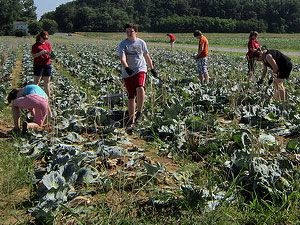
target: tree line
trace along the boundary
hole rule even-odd
[[[248,32],[253,29],[262,32],[272,32],[276,33],[293,32],[300,32],[300,1],[296,0],[169,0],[165,1],[159,0],[77,0],[60,6],[53,12],[45,14],[43,18],[52,19],[56,21],[60,30],[69,32],[78,31],[99,31],[106,32],[121,31],[125,21],[131,21],[140,25],[141,30],[155,32],[189,32],[194,29],[200,29],[206,32]]]
[[[292,33],[300,32],[300,0],[170,0],[166,1],[158,0],[77,0],[61,5],[54,11],[44,14],[40,21],[36,21],[35,8],[33,4],[33,0],[0,0],[2,8],[0,10],[0,26],[2,33],[7,30],[12,20],[21,19],[26,20],[33,24],[33,32],[43,26],[43,21],[54,27],[52,31],[71,32],[81,31],[90,32],[111,32],[122,31],[124,23],[129,22],[133,22],[139,24],[141,31],[156,32],[189,32],[195,29],[200,29],[206,32],[249,32],[249,30],[255,30],[262,32],[285,33],[285,32]]]

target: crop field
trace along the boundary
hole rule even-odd
[[[197,41],[186,34],[179,35],[174,51],[170,50],[165,34],[139,34],[146,41],[160,79],[152,77],[150,73],[147,79],[144,118],[132,135],[126,133],[124,127],[127,117],[127,97],[120,75],[120,63],[116,53],[116,46],[125,34],[78,34],[70,36],[58,34],[49,37],[57,57],[53,62],[52,96],[50,100],[54,117],[48,118],[44,131],[31,131],[29,136],[10,136],[6,133],[13,127],[10,109],[6,102],[6,96],[11,89],[33,79],[31,47],[35,39],[31,37],[18,38],[12,37],[0,37],[0,172],[0,224],[221,224],[299,224],[300,217],[300,60],[298,55],[300,39],[295,35],[281,35],[262,34],[260,41],[270,47],[292,53],[293,70],[286,84],[288,100],[283,103],[272,100],[273,87],[267,84],[267,78],[261,86],[255,84],[261,73],[261,65],[257,62],[256,75],[252,81],[247,78],[246,46],[248,34],[207,34],[211,45],[216,49],[209,54],[209,72],[212,79],[209,85],[200,85],[196,73],[196,64],[193,58],[197,50]],[[225,52],[217,48],[227,47],[237,51]],[[238,51],[244,48],[245,52]]]

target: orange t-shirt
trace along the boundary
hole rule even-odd
[[[199,50],[201,50],[202,48],[202,51],[199,55],[199,58],[203,58],[208,56],[208,42],[207,38],[203,35],[202,35],[200,40],[199,38]],[[202,47],[202,45],[203,46],[203,50]]]

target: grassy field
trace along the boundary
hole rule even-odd
[[[246,128],[238,122],[239,118],[233,114],[237,111],[243,111],[260,116],[270,110],[266,121],[276,128],[283,130],[290,126],[297,128],[300,114],[299,99],[299,57],[293,55],[293,62],[296,67],[287,85],[291,100],[284,106],[290,109],[287,118],[277,115],[283,106],[278,103],[269,103],[268,107],[261,109],[265,86],[260,88],[246,79],[246,69],[245,52],[235,52],[217,51],[212,54],[209,67],[213,80],[210,86],[199,86],[195,75],[195,63],[190,56],[197,50],[197,40],[190,34],[178,34],[174,52],[170,52],[166,34],[140,33],[139,36],[147,41],[164,85],[149,82],[146,106],[148,114],[143,126],[156,133],[149,142],[141,138],[146,129],[128,138],[121,127],[116,133],[110,127],[102,133],[84,132],[85,144],[78,142],[62,141],[71,133],[65,133],[64,127],[68,117],[74,123],[93,116],[86,111],[92,104],[101,105],[99,96],[121,90],[117,68],[119,63],[114,51],[117,44],[125,37],[125,33],[77,33],[71,37],[61,33],[51,36],[50,40],[57,48],[57,59],[53,64],[55,71],[53,81],[55,97],[53,107],[56,114],[55,129],[36,137],[41,139],[28,140],[17,137],[7,137],[6,133],[12,125],[10,107],[6,105],[2,107],[0,117],[2,137],[0,144],[0,224],[33,224],[33,216],[26,211],[36,205],[36,192],[42,185],[41,179],[37,185],[33,183],[36,168],[45,164],[47,173],[58,167],[59,162],[65,160],[69,152],[78,152],[71,148],[61,153],[54,150],[51,145],[79,147],[88,154],[79,158],[92,158],[94,141],[102,141],[110,144],[122,140],[121,147],[131,144],[126,150],[127,154],[119,160],[111,159],[101,161],[99,153],[89,168],[98,173],[103,182],[72,185],[66,192],[77,193],[70,201],[61,202],[45,215],[46,219],[34,220],[39,224],[149,224],[262,225],[298,225],[300,220],[300,203],[299,136],[285,138],[276,136],[276,144],[263,144],[259,142],[260,135],[271,131],[261,123]],[[298,34],[259,34],[260,42],[271,48],[296,52],[300,50],[300,39]],[[34,38],[17,39],[0,37],[2,44],[11,41],[13,48],[19,48],[16,61],[19,68],[12,72],[10,83],[15,82],[27,74],[23,72],[32,62],[24,60],[22,52],[29,53],[24,46],[33,43]],[[242,49],[246,46],[249,34],[207,34],[211,46]],[[262,160],[265,164],[254,168],[264,174],[266,170],[270,175],[260,177],[258,173],[250,177],[248,173],[256,173],[249,169],[241,170],[237,175],[223,166],[238,156],[238,149],[244,154],[236,163],[246,167],[255,166],[249,158]],[[268,193],[251,192],[252,188],[263,187],[268,184],[270,177],[278,179],[273,185],[266,187]],[[60,196],[61,192],[51,192],[49,206],[54,206],[56,196]],[[163,134],[170,132],[174,134],[173,140],[164,139],[157,130],[162,130]],[[31,149],[33,156],[20,153],[19,148]],[[8,57],[6,50],[0,48],[3,61]],[[165,169],[162,173],[150,173],[161,166]],[[54,158],[55,166],[46,163],[54,154]],[[280,171],[275,169],[283,165],[287,165],[287,169]],[[88,165],[88,160],[75,164],[82,166]],[[106,105],[101,110],[104,115],[106,109],[112,110]],[[83,107],[78,103],[78,99],[83,99]],[[277,175],[281,172],[289,175],[284,177]],[[115,79],[112,84],[104,78]],[[259,117],[259,121],[266,122],[265,118]],[[39,155],[39,145],[44,152]],[[68,80],[62,84],[60,78]],[[93,117],[92,123],[98,123]],[[59,187],[65,188],[67,183]],[[276,190],[275,185],[281,186]]]
[[[274,49],[290,51],[300,51],[300,41],[299,34],[279,34],[261,33],[258,38],[259,42],[264,45],[269,49]],[[231,47],[238,48],[243,48],[247,49],[247,45],[249,34],[245,33],[206,33],[203,34],[207,37],[211,46]],[[76,33],[82,35],[89,37],[93,37],[106,40],[111,40],[120,41],[125,37],[125,33],[80,33]],[[142,33],[142,32],[137,35],[148,42],[155,42],[164,43],[169,40],[165,33]],[[194,45],[198,42],[193,36],[193,32],[189,33],[175,33],[176,37],[177,37],[176,44],[185,44]]]

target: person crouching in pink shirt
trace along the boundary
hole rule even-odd
[[[9,94],[7,98],[8,103],[12,103],[12,111],[14,123],[14,127],[11,131],[11,133],[20,133],[21,129],[20,130],[20,125],[21,109],[25,109],[31,112],[33,116],[33,121],[31,122],[24,121],[22,125],[22,134],[26,134],[29,128],[35,129],[42,127],[50,109],[48,101],[48,96],[42,88],[37,85],[33,84],[29,84],[22,88],[17,88],[12,90]]]

